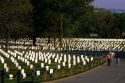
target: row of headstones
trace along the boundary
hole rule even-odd
[[[9,54],[0,49],[0,54],[1,52],[4,56],[8,55],[8,57],[5,57],[9,59],[7,60],[11,60],[11,61],[15,66],[18,70],[21,70],[21,75],[22,73],[23,78],[26,78],[26,73],[25,73],[23,68],[22,68],[20,64],[19,66],[19,64],[16,58],[15,59],[16,55],[16,54],[9,51],[8,52],[13,54],[11,55]],[[8,64],[3,62],[4,66],[4,68],[6,71],[7,74],[9,71],[9,67],[6,65]],[[13,74],[9,74],[9,78],[13,78]],[[31,69],[33,65],[31,63],[30,67]]]
[[[91,51],[101,51],[105,50],[110,51],[120,51],[125,50],[124,46],[124,44],[122,48],[120,45],[122,44],[109,44],[111,43],[107,44],[103,44],[103,43],[99,45],[94,44],[96,45],[92,44],[94,45],[90,44],[86,45],[82,44],[81,46],[71,46],[73,45],[69,46],[67,47],[69,48],[65,47],[61,48],[57,48],[56,50],[61,50],[59,51],[64,50],[78,50]],[[38,49],[49,50],[47,49],[51,50],[55,50],[55,48],[51,46],[52,47],[47,46],[42,48],[39,46],[36,47],[33,46],[29,48],[30,49],[40,50]],[[27,46],[16,46],[12,45],[14,46],[9,46],[9,48],[14,49],[27,49]],[[4,47],[5,49],[5,46]]]
[[[58,61],[59,62],[63,60],[63,61],[66,61],[67,59],[68,58],[69,61],[71,61],[70,59],[71,59],[71,55],[61,54],[61,55],[57,54],[56,56],[55,54],[49,53],[46,54],[44,53],[44,54],[42,52],[39,52],[39,54],[36,54],[36,55],[41,55],[41,56],[39,56],[39,60],[41,60],[44,61],[45,58],[45,64],[47,61],[46,59],[48,59],[49,60],[50,58],[54,58],[56,63],[57,62],[57,60],[60,60],[60,61]],[[29,52],[29,55],[31,55],[32,58],[32,54],[35,56],[35,54],[34,53],[31,53],[31,51]],[[83,55],[81,55],[82,57],[81,59],[84,59]],[[74,54],[73,57],[76,57]],[[77,56],[77,58],[79,58],[79,56]],[[25,53],[28,54],[28,53]],[[68,56],[68,57],[65,57]],[[41,56],[42,56],[42,57]],[[59,57],[60,56],[60,57]],[[86,56],[87,57],[87,56]],[[41,58],[40,58],[41,57]],[[49,61],[48,61],[49,62]]]
[[[79,48],[83,48],[83,50],[86,50],[86,48],[90,47],[92,47],[87,50],[92,50],[94,50],[92,49],[97,50],[121,50],[124,48],[119,46],[122,44],[125,44],[125,40],[123,39],[85,39],[79,38],[81,39],[77,38],[67,38],[63,39],[63,49],[64,49],[68,48],[67,47],[67,43],[69,48],[67,49],[72,50],[82,50]],[[58,50],[62,50],[62,49],[58,49]],[[109,47],[113,46],[112,47],[112,48]]]
[[[125,48],[121,47],[121,43],[123,47],[124,44],[125,46],[125,41],[117,41],[119,40],[115,41],[108,41],[94,40],[86,40],[78,41],[80,40],[75,41],[77,40],[73,40],[69,42],[71,42],[71,43],[67,45],[69,45],[69,49],[73,50],[77,50],[75,49],[79,50],[81,48],[85,50],[91,50],[89,51],[94,50],[115,50],[113,51],[117,50],[121,50],[125,49]]]
[[[80,41],[108,41],[106,42],[115,41],[121,41],[119,42],[125,41],[124,39],[94,39],[90,38],[92,39],[87,38],[89,39],[81,38],[63,38],[64,43],[66,40],[68,42],[77,41],[75,42]],[[32,39],[26,38],[20,38],[22,39],[18,39],[17,42],[32,42]],[[46,38],[37,38],[38,43],[44,43],[39,41],[42,41],[47,42],[49,40]],[[16,42],[13,40],[10,40],[10,43],[12,41],[14,43]],[[5,41],[5,39],[1,39],[0,41]]]
[[[92,61],[93,61],[93,57],[91,57],[91,61],[86,55],[85,59],[82,54],[81,56],[81,60],[79,56],[77,56],[77,59],[75,55],[73,57],[73,61],[71,64],[71,57],[69,54],[67,58],[66,55],[63,55],[61,56],[57,54],[57,55],[50,53],[52,54],[46,53],[48,54],[44,54],[40,53],[39,56],[39,60],[44,61],[44,63],[41,63],[41,67],[44,68],[45,67],[47,71],[49,68],[49,66],[45,66],[46,63],[50,65],[52,61],[51,59],[54,59],[55,63],[59,64],[58,67],[59,70],[61,67],[65,67],[67,62],[68,62],[68,68],[71,68],[72,65],[76,65],[76,64],[81,62],[79,61],[83,61],[83,65],[86,65],[86,61],[89,61],[87,62]],[[29,52],[29,55],[32,55],[30,56],[31,58],[33,54],[34,56],[34,53]],[[28,59],[29,59],[28,53],[25,53],[28,55],[24,56]],[[62,57],[63,56],[65,57]]]
[[[31,44],[32,44],[32,39],[26,38],[22,38],[17,40],[16,41],[12,39],[9,39],[9,43],[13,44],[17,43],[15,44],[24,44],[24,43],[28,45]],[[1,39],[0,42],[5,42],[5,39]]]
[[[118,51],[125,50],[125,48],[124,49],[123,45],[125,46],[125,41],[122,39],[73,39],[67,40],[69,39],[63,39],[63,48],[60,48],[58,44],[57,50],[68,50],[66,49],[71,50],[88,50],[92,51],[96,50],[94,51],[106,50],[111,51],[115,51],[120,50]],[[55,50],[54,46],[53,44],[49,44],[45,43],[43,44],[42,42],[38,42],[41,43],[38,45],[42,45],[42,49],[44,50],[50,49],[51,50]],[[20,48],[24,49],[22,48],[26,49],[26,45],[25,47],[21,46],[16,46],[18,47],[14,46],[10,47],[13,48]],[[33,46],[31,47],[29,48],[31,49],[41,49],[39,46]],[[40,39],[46,41],[48,40]]]
[[[9,68],[7,64],[6,62],[5,64],[5,61],[3,57],[1,55],[0,57],[0,62],[2,63],[3,67],[7,73],[8,71],[9,73]],[[6,53],[3,53],[5,52],[0,49],[0,53],[2,53],[6,55]],[[13,74],[9,74],[9,79],[12,79],[10,78],[14,75]]]
[[[23,74],[23,78],[26,78],[26,74],[24,69],[23,68],[22,69],[20,65],[19,67],[19,64],[15,58],[10,55],[10,60],[15,64],[19,71],[20,69],[21,71],[22,76]],[[9,70],[10,69],[7,67],[7,64],[8,63],[4,63],[4,61],[3,57],[0,57],[0,59],[4,65],[4,67],[6,70],[6,73],[10,71]],[[14,75],[13,74],[9,74],[9,78],[10,80],[13,79]],[[36,72],[37,77],[38,76],[40,75],[40,71],[38,69]],[[54,73],[53,72],[53,69],[50,69],[50,74]],[[33,69],[33,65],[31,63],[30,68],[31,69]],[[14,56],[16,54],[9,51],[10,54],[11,52]],[[8,69],[8,70],[6,69],[6,68],[8,68]],[[49,68],[48,66],[47,69]],[[6,54],[6,53],[5,52],[5,54]],[[8,57],[8,59],[9,59],[9,58]],[[24,59],[24,58],[23,57],[23,59]],[[26,59],[25,60],[26,62]]]
[[[53,73],[53,69],[50,69],[50,67],[49,66],[45,66],[46,70],[48,71],[50,69],[50,74],[52,74]],[[41,63],[41,68],[43,68],[44,67],[44,63]],[[51,64],[51,60],[48,61],[49,63],[48,64]],[[45,63],[47,61],[47,59],[45,59]],[[58,65],[58,68],[60,69],[60,66]],[[27,56],[27,57],[30,57],[26,55],[25,55],[25,57]],[[20,53],[18,52],[19,55]],[[12,53],[13,55],[14,53]],[[31,60],[33,60],[31,59]],[[34,53],[33,53],[34,54]],[[48,54],[48,53],[47,53]],[[32,55],[32,54],[31,54]],[[36,55],[37,56],[37,55]],[[32,56],[31,56],[32,57]],[[29,58],[28,58],[29,59]]]
[[[55,63],[61,64],[62,61],[64,67],[67,60],[66,56],[65,54],[63,58],[62,56],[60,57],[59,57],[58,53],[56,57],[55,54],[51,54],[53,53],[49,54],[48,53],[46,54],[39,53],[39,60],[44,61],[44,63],[51,64],[52,60],[50,59],[54,59]],[[29,59],[29,57],[30,57],[30,60],[35,61],[31,59],[31,57],[36,58],[32,56],[35,56],[35,54],[30,52],[29,51],[29,55],[31,55],[31,56],[28,56],[28,53],[26,53],[25,58]],[[69,65],[71,62],[71,56],[69,55],[70,58],[68,58]],[[74,63],[76,61],[74,58]],[[77,59],[78,61],[79,63],[79,59]],[[48,55],[49,55],[49,56],[48,57]],[[75,56],[74,55],[74,57],[75,57]],[[38,58],[38,57],[37,56],[37,58]],[[63,61],[64,61],[64,62],[63,63]],[[43,66],[42,65],[42,67],[43,67]]]
[[[13,49],[23,49],[23,50],[28,48],[28,46],[18,45],[14,46],[16,45],[9,45],[8,48]],[[3,48],[5,48],[5,45],[2,45]]]
[[[121,47],[121,43],[123,47],[124,44],[125,46],[125,40],[123,39],[72,39],[68,40],[67,38],[67,41],[63,41],[66,43],[63,44],[66,49],[67,45],[66,45],[68,42],[68,49],[71,50],[83,50],[87,51],[85,50],[90,51],[98,51],[103,50],[101,51],[106,50],[110,51],[108,50],[112,51],[110,50],[115,51],[120,50],[124,50],[125,48]]]
[[[11,57],[12,62],[16,63],[16,67],[18,67],[17,63],[18,64],[17,61],[15,61],[15,59],[13,57]],[[15,53],[13,53],[9,51],[9,53],[10,53],[15,56]],[[30,65],[31,70],[33,68],[33,65]],[[46,66],[46,69],[49,70],[49,66]],[[50,74],[51,74],[53,69],[50,69]],[[23,63],[24,62],[24,58],[21,59]],[[21,69],[20,65],[18,69]],[[28,59],[25,59],[25,61]],[[19,58],[20,59],[20,58]],[[22,73],[23,73],[23,72]]]
[[[21,74],[23,75],[23,78],[26,78],[26,72],[25,74],[24,69],[22,69],[17,60],[12,56],[0,49],[0,53],[2,53],[5,57],[6,55],[6,59],[7,57],[9,61],[10,59],[11,61],[16,67],[17,68],[20,70],[21,70]],[[3,62],[4,66],[5,72],[8,73],[10,68],[6,65],[8,64]],[[9,78],[12,79],[13,78],[13,74],[9,74]],[[15,55],[15,54],[14,53],[14,55]],[[9,56],[7,56],[7,55],[8,55]]]
[[[9,43],[14,44],[16,43],[17,44],[23,45],[22,44],[28,45],[32,45],[32,41],[34,40],[27,38],[22,38],[17,40],[16,41],[11,39],[10,38]],[[45,50],[50,48],[50,45],[52,49],[54,50],[53,46],[51,45],[53,44],[49,44],[49,46],[47,43],[48,39],[46,38],[39,38],[43,40],[42,41],[41,43],[39,40],[39,39],[38,37],[36,43],[38,45],[40,45],[44,48],[42,49],[46,49]],[[12,45],[14,46],[10,46],[10,48],[15,48],[13,47],[22,49],[24,48],[23,47],[21,46],[16,46]],[[39,49],[39,47],[31,47],[31,49]],[[5,39],[1,39],[0,42],[5,42]],[[25,46],[24,50],[25,49],[27,48]]]
[[[47,49],[51,50],[55,50],[56,49],[52,46],[48,44],[44,44],[43,46],[39,45],[35,46],[30,46],[30,47],[22,45],[15,45],[17,46],[13,45],[9,45],[8,48],[13,49],[26,49],[29,48],[27,49],[38,50],[40,49],[45,50],[49,50]],[[5,45],[2,45],[3,48],[5,48]],[[60,50],[60,48],[57,49]],[[1,47],[1,46],[0,45],[0,47]]]
[[[19,63],[16,61],[18,60],[26,64],[27,64],[27,66],[31,69],[33,69],[33,64],[31,64],[29,60],[24,58],[23,56],[24,52],[23,50],[23,52],[19,52],[15,50],[14,52],[13,52],[9,50],[8,49],[8,53],[13,56],[11,59],[12,61],[18,69],[19,70],[21,70],[21,74],[23,75],[23,78],[26,78],[26,73],[22,66],[21,67],[21,63],[19,67]]]
[[[73,57],[73,64],[69,61],[71,61],[71,57],[72,56],[68,55],[68,58],[69,56],[68,61],[66,55],[61,55],[65,57],[59,57],[59,55],[55,56],[51,54],[47,53],[45,54],[44,52],[43,55],[44,56],[43,58],[42,56],[42,52],[41,54],[41,58],[39,57],[40,60],[43,60],[41,59],[44,58],[44,60],[46,62],[42,63],[41,64],[41,68],[46,68],[47,71],[50,71],[50,74],[54,73],[52,72],[53,70],[51,67],[46,65],[45,67],[45,63],[51,64],[51,58],[55,58],[55,62],[60,63],[60,65],[57,65],[59,70],[60,68],[61,70],[61,66],[65,67],[66,65],[66,60],[68,63],[68,68],[71,68],[72,65],[76,65],[77,64],[81,62],[79,61],[83,61],[83,65],[86,65],[86,61],[88,61],[89,62],[90,60],[86,55],[85,59],[82,54],[81,56],[81,60],[80,57],[77,56],[77,59],[75,55]],[[14,56],[16,59],[17,56],[15,56],[15,53],[8,52],[12,55],[13,55],[13,58],[11,55],[11,58],[10,58],[13,63],[17,65],[18,69],[22,69],[18,67],[21,67],[16,64],[18,64],[16,60],[15,61]],[[18,55],[18,58],[18,59],[25,63],[29,62],[28,61],[28,60],[29,59],[25,58],[26,56],[24,57],[23,58],[21,53],[17,53],[20,54],[20,58],[21,57],[20,59]],[[29,56],[30,57],[37,59],[35,58],[37,57],[32,57],[36,55],[33,53],[32,54],[28,53],[33,56]],[[30,69],[33,69],[33,65],[30,65]],[[91,57],[91,62],[93,59],[93,57]],[[25,77],[25,74],[26,73],[22,72],[24,75]],[[28,54],[27,56],[28,58]],[[52,57],[53,56],[55,57]]]

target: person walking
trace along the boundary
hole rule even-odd
[[[119,66],[120,60],[120,56],[119,52],[116,52],[115,56],[116,62],[116,66]]]
[[[110,53],[108,54],[107,55],[107,65],[110,66],[111,66],[112,54]]]

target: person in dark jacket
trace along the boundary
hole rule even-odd
[[[120,54],[121,53],[117,52],[115,53],[116,65],[117,66],[119,66],[120,60]]]

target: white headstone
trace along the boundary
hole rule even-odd
[[[5,69],[7,73],[8,71],[9,73],[9,68],[8,67]]]
[[[26,78],[26,73],[21,74],[23,75],[23,78]]]
[[[44,68],[44,63],[41,63],[41,68]]]
[[[40,76],[40,71],[36,71],[36,75],[39,76]]]
[[[68,64],[68,68],[71,68],[71,64]]]
[[[4,69],[7,68],[7,65],[8,64],[4,63]]]
[[[50,69],[50,74],[53,74],[53,69]]]
[[[19,71],[21,68],[21,66],[18,66]]]
[[[9,74],[9,79],[12,80],[13,78],[13,74]]]
[[[49,66],[46,66],[46,70],[48,71],[49,70]]]
[[[91,57],[91,61],[93,61],[93,59],[95,58]]]
[[[62,65],[65,67],[66,65],[64,61]]]
[[[31,69],[33,69],[33,65],[31,63],[30,68]]]
[[[58,65],[58,69],[61,69],[61,67],[62,66]]]

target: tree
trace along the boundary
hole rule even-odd
[[[124,29],[125,25],[125,13],[114,13],[113,16],[113,28],[114,26],[113,32],[114,32],[116,37],[121,37],[122,36],[122,32],[123,34],[125,31],[125,27]]]
[[[79,26],[76,30],[75,35],[77,37],[85,37],[83,38],[89,37],[89,36],[91,32],[91,28],[95,28],[93,26],[93,24],[95,21],[94,17],[93,19],[94,15],[94,7],[92,6],[86,6],[88,7],[84,8],[84,14],[80,16],[79,20],[78,18],[79,22]]]
[[[91,18],[93,18],[90,23],[91,27],[90,25],[90,33],[98,34],[100,38],[104,38],[111,37],[111,34],[109,34],[113,31],[111,30],[113,27],[113,14],[109,11],[102,9],[95,9]]]
[[[76,28],[78,28],[80,23],[79,22],[79,18],[88,10],[85,8],[89,7],[89,3],[93,1],[91,0],[32,0],[32,1],[34,8],[34,27],[35,25],[34,29],[35,33],[37,33],[37,36],[40,32],[45,32],[45,31],[49,34],[47,35],[52,35],[54,32],[54,37],[57,33],[57,37],[59,38],[60,42],[60,47],[62,47],[62,38],[70,33],[71,36],[74,31],[75,33]],[[65,32],[65,36],[64,34]],[[36,30],[37,28],[37,31]]]
[[[27,17],[31,11],[32,9],[32,7],[29,0],[17,0],[19,1],[15,0],[0,0],[0,23],[1,27],[0,28],[3,28],[3,33],[5,33],[4,36],[6,41],[5,45],[6,49],[6,52],[8,47],[8,42],[10,37],[12,33],[12,31],[18,30],[17,29],[18,27],[20,31],[21,29],[21,28],[25,26],[26,23],[24,23],[25,19],[25,17]]]

